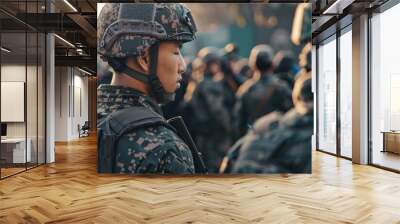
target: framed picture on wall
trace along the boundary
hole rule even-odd
[[[14,82],[10,82],[2,81],[1,84],[1,122],[24,122],[24,114],[25,110],[24,106],[25,96],[25,82],[20,82],[16,81]]]

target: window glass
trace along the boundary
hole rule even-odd
[[[371,76],[371,119],[372,123],[371,127],[372,147],[372,163],[394,169],[400,170],[400,103],[399,99],[400,91],[400,69],[398,57],[400,50],[400,45],[398,41],[400,38],[400,32],[396,28],[400,19],[400,3],[382,13],[374,15],[371,19],[372,33],[371,65],[372,71]]]
[[[336,153],[336,83],[336,40],[334,36],[331,41],[319,46],[318,51],[318,109],[318,120],[319,118],[318,127],[318,149],[325,151],[332,153]]]
[[[340,40],[340,124],[340,133],[341,155],[347,157],[352,158],[352,34],[351,30],[341,35]]]

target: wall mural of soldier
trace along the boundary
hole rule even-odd
[[[98,95],[97,123],[98,133],[98,173],[159,174],[206,174],[229,173],[310,173],[311,145],[312,126],[312,94],[309,86],[310,58],[306,57],[311,34],[303,29],[311,27],[311,21],[303,19],[312,14],[308,4],[252,4],[242,8],[237,4],[229,4],[226,16],[223,10],[213,17],[210,13],[225,6],[221,4],[140,3],[98,3],[98,11]],[[287,18],[295,19],[291,40],[289,36],[292,28]],[[302,47],[302,63],[295,56]],[[242,35],[243,29],[251,32]],[[278,39],[283,33],[286,39]],[[274,136],[280,136],[279,143]]]

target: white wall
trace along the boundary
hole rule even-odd
[[[68,115],[69,117],[68,110],[68,102],[69,98],[68,93],[69,78],[68,73],[68,67],[56,67],[55,70],[55,141],[66,141],[68,138]]]
[[[78,128],[78,124],[82,126],[88,119],[88,78],[83,76],[84,74],[75,68],[69,67],[56,67],[56,80],[55,87],[56,85],[55,98],[55,141],[67,141],[79,138]]]

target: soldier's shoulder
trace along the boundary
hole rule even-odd
[[[249,91],[250,87],[254,85],[256,81],[253,79],[249,79],[247,80],[241,85],[240,86],[238,90],[237,91],[236,95],[239,97],[243,96],[243,95]]]
[[[121,136],[120,145],[128,144],[138,149],[142,149],[145,151],[149,151],[157,149],[172,149],[185,150],[189,150],[184,142],[179,138],[175,132],[168,128],[163,125],[155,125],[155,126],[139,128],[128,132]]]
[[[200,88],[204,91],[209,92],[222,92],[223,90],[223,86],[221,81],[217,81],[210,79],[206,79],[200,84]]]
[[[262,133],[278,128],[280,122],[284,115],[280,112],[279,111],[275,111],[261,117],[254,122],[254,132],[258,134]]]
[[[281,79],[279,79],[275,74],[272,78],[272,80],[271,84],[281,89],[290,90],[290,87],[287,82]]]

